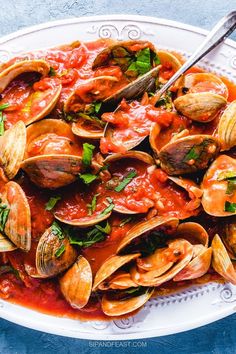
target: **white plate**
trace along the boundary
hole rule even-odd
[[[195,286],[175,294],[150,300],[137,315],[125,319],[108,322],[95,321],[85,322],[46,315],[0,300],[0,311],[1,317],[24,326],[50,333],[77,338],[103,340],[114,340],[133,339],[171,334],[195,328],[222,318],[235,312],[236,304],[236,287],[228,284],[209,283],[201,286]],[[109,15],[59,21],[32,27],[15,33],[0,39],[0,61],[5,61],[19,53],[70,42],[75,40],[90,41],[99,38],[112,38],[121,40],[132,39],[146,39],[152,41],[160,48],[168,48],[179,52],[187,56],[201,43],[207,32],[201,29],[171,21],[149,17],[118,15]],[[236,43],[228,40],[201,62],[201,66],[236,81]]]

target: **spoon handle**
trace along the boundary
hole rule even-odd
[[[170,79],[165,85],[163,85],[161,89],[156,92],[155,96],[152,97],[152,102],[154,106],[162,94],[166,92],[171,85],[182,75],[197,62],[208,53],[222,42],[226,38],[233,32],[236,27],[236,11],[233,11],[227,15],[220,20],[209,33],[201,45],[197,49],[193,54],[181,67]]]

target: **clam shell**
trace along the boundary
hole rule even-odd
[[[205,248],[195,257],[191,260],[189,264],[178,273],[173,279],[173,281],[178,281],[189,280],[199,278],[205,274],[206,274],[210,267],[211,263],[212,251],[211,247],[209,248]],[[193,246],[193,250],[196,246],[199,246],[197,245]]]
[[[79,309],[84,307],[88,303],[91,292],[92,284],[92,273],[90,265],[88,261],[84,257],[80,255],[70,269],[66,271],[66,273],[61,277],[59,281],[61,290],[64,296],[73,308],[77,308]]]
[[[107,219],[111,216],[112,212],[108,213],[105,215],[101,217],[98,217],[98,216],[85,221],[82,221],[78,219],[71,220],[61,217],[55,211],[54,215],[57,220],[66,224],[83,228],[87,228],[88,227],[93,226]]]
[[[102,299],[102,309],[104,313],[108,316],[118,316],[122,315],[127,314],[138,309],[144,305],[150,298],[152,296],[153,290],[154,289],[147,289],[147,291],[143,294],[138,296],[123,300],[115,300],[109,299],[107,295],[104,295]]]
[[[98,127],[93,126],[89,127],[88,125],[86,126],[83,125],[83,121],[79,120],[79,121],[72,123],[72,132],[77,136],[87,139],[100,139],[103,137],[104,133],[104,130],[101,126],[101,129]]]
[[[70,267],[75,261],[77,257],[77,251],[70,244],[69,240],[64,235],[64,239],[60,238],[54,233],[52,228],[50,226],[44,233],[41,237],[38,244],[36,252],[36,265],[37,271],[41,277],[52,277],[64,271]],[[59,257],[55,256],[57,251],[64,244],[65,250]]]
[[[169,175],[176,175],[196,172],[197,171],[206,168],[210,162],[210,161],[214,159],[218,153],[220,149],[219,143],[217,139],[209,135],[192,135],[176,140],[175,142],[171,142],[167,144],[160,150],[159,157],[161,164],[162,169]]]
[[[170,268],[168,263],[166,264],[167,272],[160,271],[159,268],[146,272],[142,272],[142,273],[137,270],[137,267],[133,267],[131,270],[131,277],[133,281],[142,286],[158,286],[170,280],[176,276],[180,271],[188,265],[191,260],[193,253],[193,246],[187,241],[183,239],[176,239],[178,240],[168,241],[169,247],[175,245],[177,251],[181,250],[182,257],[180,261],[175,264]]]
[[[7,237],[0,233],[0,253],[2,252],[6,252],[13,251],[17,248]]]
[[[233,221],[231,222],[226,223],[225,228],[225,234],[223,240],[231,259],[236,260],[236,224],[233,219]]]
[[[118,246],[117,251],[115,252],[119,253],[124,251],[127,246],[131,244],[137,237],[141,237],[144,234],[153,230],[156,230],[165,228],[172,229],[176,229],[178,225],[178,220],[177,218],[169,217],[162,217],[158,216],[149,220],[143,221],[142,221],[131,228],[127,233]]]
[[[116,290],[120,290],[136,287],[138,287],[138,285],[132,281],[130,274],[127,272],[119,272],[119,273],[114,275],[109,278],[109,281],[107,278],[106,282],[102,283],[99,285],[99,289],[104,291],[107,290],[111,289]]]
[[[48,63],[46,61],[38,59],[39,60],[25,60],[17,62],[3,70],[0,74],[0,93],[2,93],[7,86],[8,86],[11,81],[21,74],[27,72],[37,72],[41,74],[44,77],[49,73],[50,67]]]
[[[209,237],[207,232],[203,226],[198,223],[194,222],[186,222],[179,224],[179,225],[176,231],[175,236],[178,238],[182,238],[187,239],[190,243],[199,245],[199,243],[206,247],[208,247]]]
[[[222,150],[228,150],[232,148],[232,147],[236,145],[236,100],[232,102],[231,102],[227,108],[224,111],[220,118],[217,131],[217,135],[222,146]]]
[[[26,144],[26,130],[25,125],[22,121],[18,121],[13,127],[6,131],[0,139],[0,163],[3,169],[5,174],[9,179],[13,179],[19,170],[22,161],[24,156]]]
[[[224,279],[230,282],[235,285],[236,285],[236,272],[232,263],[225,247],[220,237],[216,234],[213,240],[211,245],[213,254],[212,262],[212,266],[216,272],[220,274]]]
[[[139,257],[141,253],[137,253],[135,254],[131,254],[122,256],[116,255],[112,256],[109,258],[105,260],[105,261],[96,273],[93,286],[93,291],[94,291],[101,286],[100,285],[116,271],[124,265]]]
[[[236,160],[226,155],[220,155],[211,165],[204,176],[201,186],[203,192],[202,201],[202,205],[206,213],[214,216],[221,217],[235,215],[235,212],[231,212],[225,211],[225,205],[226,201],[236,203],[236,196],[233,192],[233,194],[227,194],[228,183],[227,180],[218,180],[220,174],[226,172],[236,172]]]
[[[26,251],[29,251],[31,247],[31,219],[30,208],[25,194],[20,185],[12,181],[5,184],[5,185],[0,196],[3,205],[4,203],[9,211],[8,217],[5,225],[4,232],[9,239],[11,240],[13,244],[22,249]]]
[[[200,122],[205,123],[209,122],[215,118],[217,113],[226,105],[227,101],[223,96],[214,93],[208,92],[201,92],[199,93],[191,93],[178,97],[174,102],[175,107],[177,111],[178,111],[185,116],[192,120]]]
[[[61,187],[69,184],[75,181],[82,168],[82,160],[81,156],[69,155],[40,155],[42,156],[37,156],[26,159],[22,164],[22,169],[26,172],[33,183],[40,187],[53,189]]]

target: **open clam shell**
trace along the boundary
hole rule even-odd
[[[220,155],[211,165],[204,176],[201,186],[203,192],[202,201],[202,205],[206,213],[214,216],[221,217],[235,215],[236,209],[233,207],[236,202],[236,197],[233,177],[236,176],[236,160],[226,155]]]
[[[129,298],[118,300],[110,298],[109,295],[104,295],[102,299],[102,309],[104,313],[108,316],[118,316],[130,313],[140,308],[141,307],[149,300],[153,293],[153,289],[147,289],[144,293],[138,296],[134,296]]]
[[[42,155],[29,158],[24,161],[21,166],[23,170],[27,173],[31,181],[40,187],[45,188],[53,189],[61,187],[69,184],[75,181],[78,175],[81,171],[82,165],[82,157],[73,155]]]
[[[195,245],[196,244],[200,244],[204,246],[204,247],[208,247],[209,240],[209,236],[207,232],[203,226],[198,223],[194,222],[186,222],[179,224],[179,225],[176,231],[175,235],[178,239],[178,237],[186,239],[191,243]]]
[[[10,180],[4,187],[0,195],[1,201],[1,218],[4,222],[4,228],[3,230],[6,236],[11,240],[13,244],[25,251],[29,251],[31,246],[31,219],[30,208],[25,194],[20,185]]]
[[[205,274],[206,274],[209,269],[211,264],[212,252],[212,248],[207,248],[205,247],[199,251],[197,254],[193,256],[193,258],[186,267],[181,270],[173,279],[173,281],[178,281],[189,280],[199,278]],[[195,252],[195,248],[199,245],[195,245],[194,247],[193,245],[193,253]]]
[[[222,150],[228,150],[235,146],[236,144],[236,100],[232,102],[231,102],[227,108],[224,111],[220,118],[217,131],[217,135],[222,146]]]
[[[90,265],[88,261],[84,257],[80,255],[70,269],[66,271],[66,273],[61,277],[59,281],[61,290],[64,296],[73,308],[77,308],[79,309],[84,307],[88,303],[91,292],[92,286],[92,273]]]
[[[25,125],[21,120],[13,126],[13,127],[6,131],[2,137],[0,137],[0,164],[4,172],[8,179],[13,179],[17,173],[19,169],[24,156],[26,144],[26,130]]]
[[[172,279],[183,269],[188,265],[192,258],[193,252],[193,247],[187,240],[181,239],[176,239],[178,240],[168,241],[168,248],[172,249],[174,260],[172,268],[168,261],[166,265],[168,267],[163,266],[164,270],[160,272],[159,268],[145,272],[140,272],[135,265],[131,270],[131,277],[134,282],[141,286],[152,286],[156,287]]]
[[[99,289],[104,291],[109,290],[121,290],[138,287],[138,285],[132,281],[130,274],[130,273],[123,271],[121,271],[116,274],[113,275],[108,279],[104,282],[99,285]]]
[[[55,218],[59,221],[64,223],[68,225],[75,226],[83,228],[85,228],[96,225],[103,221],[108,219],[111,215],[111,212],[110,212],[103,216],[99,217],[100,216],[95,217],[91,217],[86,220],[76,219],[69,220],[65,215],[64,217],[62,216],[56,211],[54,214]]]
[[[185,137],[181,138],[173,142],[168,143],[160,150],[159,157],[161,164],[162,169],[169,175],[176,175],[190,173],[206,168],[210,162],[212,160],[216,157],[220,149],[219,143],[217,139],[209,135],[192,135]]]
[[[188,93],[210,92],[213,93],[218,94],[222,96],[226,99],[228,98],[228,89],[224,82],[217,76],[211,73],[191,73],[184,76],[183,85],[185,89],[188,89]]]
[[[178,220],[177,218],[169,217],[162,217],[158,216],[149,220],[140,222],[134,226],[128,231],[126,235],[121,241],[117,249],[117,253],[121,253],[125,251],[128,246],[132,243],[137,240],[137,238],[148,235],[150,237],[152,237],[152,232],[155,231],[161,231],[170,233],[176,229],[178,225]]]
[[[125,256],[116,255],[112,256],[106,260],[105,261],[97,272],[95,276],[93,287],[93,291],[94,291],[103,287],[103,283],[113,274],[120,268],[124,265],[136,259],[140,256],[140,253],[134,253],[136,254],[123,255]]]
[[[38,274],[43,277],[52,277],[64,271],[70,267],[76,260],[77,256],[77,251],[70,244],[69,240],[64,234],[54,230],[52,226],[47,229],[41,237],[38,244],[36,252],[36,266]]]
[[[0,93],[8,86],[11,81],[21,74],[27,72],[37,72],[43,76],[44,78],[49,72],[50,68],[49,64],[45,61],[40,59],[36,60],[35,59],[33,60],[27,60],[16,62],[13,65],[9,66],[1,72],[0,73]]]
[[[160,69],[159,76],[159,80],[162,84],[166,83],[173,74],[177,71],[178,71],[181,66],[181,62],[179,60],[175,55],[170,52],[162,50],[157,50],[157,55],[159,59],[162,66]],[[174,86],[178,86],[182,79],[178,79],[180,80],[177,80]]]
[[[179,97],[175,99],[174,103],[176,110],[188,118],[192,120],[200,122],[205,123],[209,122],[214,119],[219,111],[226,105],[227,101],[223,96],[210,92],[200,92],[198,93],[190,93]]]
[[[0,253],[3,252],[8,252],[13,251],[17,248],[7,237],[0,233]]]
[[[236,285],[236,272],[232,263],[225,247],[220,237],[216,234],[213,240],[211,245],[213,254],[212,263],[212,265],[215,271],[221,275],[224,279],[230,282],[235,285]]]
[[[227,222],[224,228],[225,233],[224,236],[223,241],[226,247],[228,252],[231,259],[236,260],[236,227],[235,218],[231,221],[233,222]]]

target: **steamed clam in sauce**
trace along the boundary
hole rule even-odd
[[[151,297],[172,292],[180,287],[208,281],[223,280],[236,284],[235,262],[236,258],[236,214],[235,112],[236,88],[225,79],[197,68],[192,69],[174,84],[166,94],[157,100],[155,93],[181,66],[182,60],[177,54],[157,48],[150,42],[137,40],[124,42],[100,40],[88,43],[76,42],[71,44],[23,55],[0,65],[0,297],[49,313],[76,318],[95,319],[109,319],[130,314],[142,308]]]

